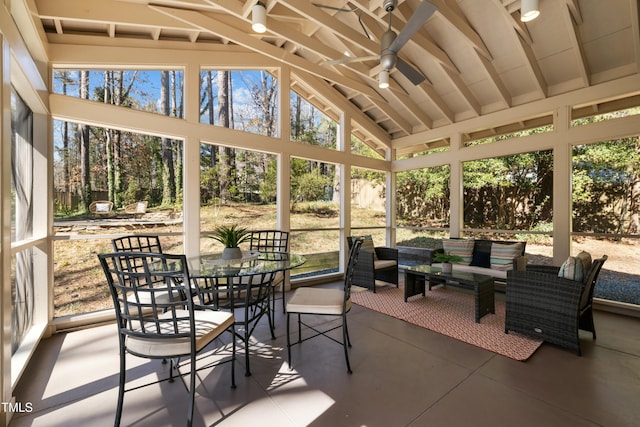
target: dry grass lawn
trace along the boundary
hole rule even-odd
[[[54,270],[54,317],[110,309],[112,304],[103,274],[98,263],[97,254],[112,251],[110,238],[127,234],[160,234],[164,252],[182,253],[182,224],[178,215],[171,211],[163,210],[151,211],[144,219],[136,221],[126,218],[92,219],[87,218],[54,223],[56,232]],[[306,232],[292,232],[290,245],[293,252],[305,254],[339,250],[339,212],[332,204],[300,204],[291,217],[291,229],[319,230]],[[200,241],[201,252],[221,251],[221,245],[206,236],[206,230],[211,230],[218,224],[239,223],[251,229],[272,229],[276,227],[276,210],[274,205],[235,205],[229,206],[202,207],[201,212],[201,227],[204,231]],[[573,251],[586,250],[595,256],[608,255],[607,269],[640,276],[637,258],[638,242],[614,242],[592,239],[581,239],[574,244]],[[357,229],[353,234],[372,234],[375,242],[385,242],[384,230],[358,227],[383,227],[385,223],[384,212],[352,207],[352,226]],[[550,262],[552,247],[548,244],[528,244],[526,252],[542,262]],[[397,241],[405,245],[424,237],[426,233],[400,229],[397,232]],[[428,241],[434,241],[444,236],[434,233]]]

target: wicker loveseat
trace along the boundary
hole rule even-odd
[[[581,356],[579,329],[590,331],[594,340],[596,336],[592,310],[593,291],[600,271],[608,256],[603,257],[592,261],[582,280],[573,280],[563,277],[559,277],[560,267],[540,265],[527,265],[524,271],[512,270],[508,272],[506,291],[506,307],[505,332],[517,332],[574,350]]]
[[[525,255],[526,241],[504,241],[484,239],[467,240],[461,239],[445,239],[443,242],[443,248],[435,250],[434,253],[447,251],[451,253],[458,254],[462,253],[451,249],[448,245],[462,244],[467,243],[473,247],[471,254],[465,257],[463,263],[454,263],[452,266],[453,272],[457,271],[468,272],[492,276],[496,282],[496,290],[503,290],[507,279],[507,271],[511,269],[518,258]],[[501,256],[500,251],[511,251],[514,255],[510,257]],[[441,266],[437,262],[433,266]]]

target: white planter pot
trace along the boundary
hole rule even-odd
[[[452,264],[450,263],[442,263],[442,272],[445,273],[450,274],[452,271]]]
[[[242,252],[240,248],[236,247],[234,248],[224,248],[222,253],[221,255],[221,259],[228,260],[242,259]]]

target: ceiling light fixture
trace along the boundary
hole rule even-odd
[[[388,70],[381,70],[379,74],[379,88],[384,89],[388,88],[389,86],[389,74],[390,74]]]
[[[260,33],[264,33],[266,30],[266,7],[262,2],[258,1],[252,8],[252,28],[254,32]]]
[[[522,0],[521,5],[521,22],[527,22],[531,21],[539,16],[540,12],[539,7],[539,0]]]

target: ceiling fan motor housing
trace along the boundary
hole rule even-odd
[[[383,4],[383,8],[386,12],[390,12],[394,10],[397,5],[397,0],[384,0]]]
[[[390,70],[396,65],[397,59],[397,54],[389,48],[392,44],[396,37],[396,33],[391,30],[387,30],[382,37],[381,43],[380,64],[385,70]]]

